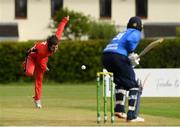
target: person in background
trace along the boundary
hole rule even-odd
[[[41,108],[42,106],[41,102],[42,88],[42,84],[44,73],[47,71],[49,71],[49,69],[47,66],[48,61],[48,57],[54,54],[58,49],[58,45],[60,40],[65,26],[69,20],[69,16],[66,17],[65,16],[59,24],[55,35],[50,36],[47,40],[41,42],[37,42],[31,49],[30,48],[26,54],[25,62],[24,60],[23,65],[24,72],[26,76],[34,76],[35,82],[35,94],[33,97],[35,105],[37,108]]]
[[[103,52],[102,61],[104,68],[108,70],[106,71],[113,72],[114,76],[114,81],[116,85],[115,88],[115,95],[116,99],[115,106],[115,115],[119,118],[123,118],[127,119],[128,122],[143,122],[144,120],[143,118],[139,117],[136,116],[135,111],[136,106],[137,96],[139,89],[138,83],[137,82],[135,78],[134,66],[138,65],[140,60],[137,53],[134,53],[135,50],[139,43],[141,39],[142,22],[140,18],[138,17],[131,17],[128,22],[126,31],[118,33],[105,48]],[[126,115],[125,110],[125,105],[126,91],[129,91],[128,107],[128,111]]]

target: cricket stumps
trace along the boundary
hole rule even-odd
[[[113,77],[113,73],[109,72],[105,71],[107,72],[102,71],[104,72],[97,72],[97,123],[99,124],[101,120],[101,101],[103,97],[103,103],[104,111],[103,109],[104,115],[104,123],[106,123],[108,118],[107,116],[108,112],[108,101],[107,97],[110,97],[110,102],[111,122],[112,124],[114,121],[114,88]],[[109,94],[107,94],[107,91],[109,88],[110,92]],[[102,87],[103,85],[103,89],[102,91]],[[108,87],[108,89],[106,88]]]

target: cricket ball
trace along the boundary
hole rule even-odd
[[[81,67],[82,70],[85,70],[86,68],[85,64],[84,66],[83,64]]]

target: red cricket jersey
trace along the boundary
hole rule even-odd
[[[37,49],[37,52],[32,52],[29,54],[29,58],[30,56],[34,61],[37,64],[35,65],[39,65],[42,70],[46,70],[47,67],[48,57],[52,55],[53,54],[52,52],[48,50],[48,46],[47,41],[43,41],[45,42],[37,42],[33,48]],[[57,35],[58,40],[60,40],[64,29],[64,27],[68,21],[65,17],[59,24],[56,32],[56,37]]]

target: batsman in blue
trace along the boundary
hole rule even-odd
[[[114,76],[115,90],[115,99],[116,97],[115,106],[115,115],[119,118],[123,118],[127,119],[128,122],[142,122],[145,120],[142,118],[137,116],[136,112],[135,111],[137,107],[136,104],[138,97],[139,88],[138,83],[135,76],[134,67],[139,64],[140,59],[135,51],[141,39],[142,23],[141,19],[138,17],[131,17],[128,22],[126,31],[118,33],[105,48],[103,52],[102,61],[104,68],[108,70],[109,72],[113,72]],[[126,92],[129,91],[128,98],[129,96],[128,103],[128,110],[126,114],[125,109]]]

